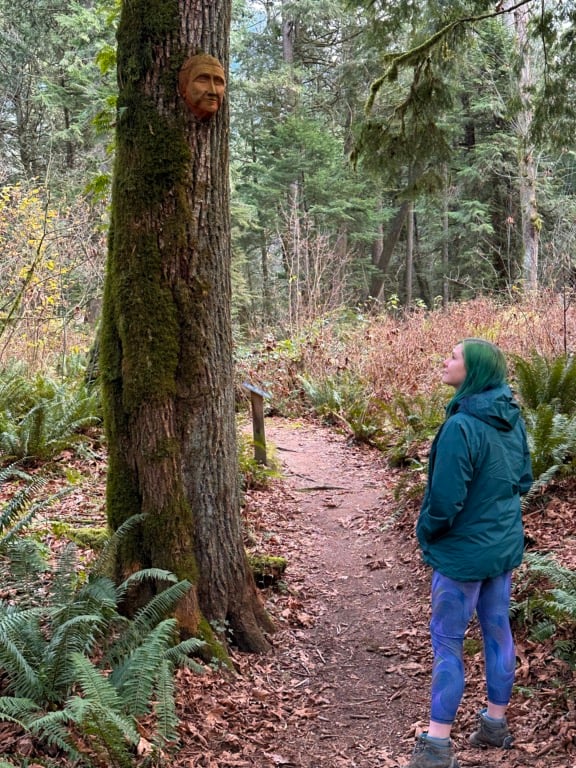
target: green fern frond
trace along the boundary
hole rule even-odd
[[[538,553],[527,553],[525,557],[526,570],[523,591],[528,593],[524,600],[513,601],[512,614],[525,625],[531,627],[531,635],[536,641],[554,637],[559,628],[572,635],[576,626],[576,572],[559,564],[552,557]]]
[[[155,711],[156,719],[156,731],[160,742],[172,742],[176,740],[177,736],[177,729],[179,722],[176,711],[175,700],[175,691],[173,671],[173,665],[166,659],[161,661],[157,674],[156,697]]]
[[[34,699],[42,689],[42,685],[37,670],[34,666],[35,654],[42,651],[42,637],[39,626],[39,610],[31,609],[23,611],[5,614],[0,618],[0,665],[6,677],[6,688],[17,696]],[[32,642],[32,647],[27,647],[22,643],[23,638]]]
[[[556,633],[557,629],[556,623],[549,618],[545,618],[537,622],[530,630],[529,636],[532,641],[539,643],[543,643],[553,638]]]
[[[97,576],[94,578],[89,578],[88,581],[81,586],[76,595],[76,602],[86,606],[87,609],[96,608],[105,617],[111,619],[121,619],[117,613],[117,606],[118,602],[115,583],[110,578],[102,576]]]
[[[186,640],[182,641],[176,645],[166,650],[165,658],[170,662],[173,667],[184,667],[190,669],[198,674],[203,674],[205,670],[203,666],[197,663],[192,657],[193,654],[197,654],[206,646],[206,642],[198,638],[189,638]]]
[[[85,699],[89,702],[101,708],[121,712],[123,708],[123,703],[116,688],[87,657],[79,653],[71,653],[70,660],[76,679]]]
[[[0,468],[0,484],[3,484],[9,480],[18,479],[29,481],[36,479],[31,475],[20,468],[18,462],[14,462],[4,467]]]
[[[576,666],[576,642],[570,638],[565,640],[558,640],[555,645],[555,655],[559,658],[567,662],[574,669]]]
[[[139,735],[133,719],[109,708],[103,708],[89,698],[74,697],[67,703],[66,710],[67,714],[90,745],[90,751],[98,753],[101,757],[107,757],[106,763],[117,768],[131,768],[134,764],[134,759],[128,747],[137,745],[139,739]]]
[[[48,570],[44,546],[34,539],[20,537],[15,539],[0,549],[0,575],[5,591],[18,601],[19,607],[23,609],[36,605],[38,601],[37,595],[41,582],[41,575]]]
[[[39,499],[35,497],[38,491],[46,483],[39,478],[31,483],[29,488],[21,489],[5,507],[2,511],[2,523],[0,523],[0,551],[17,538],[40,513],[66,496],[72,491],[72,487],[68,486],[44,498]]]
[[[112,573],[116,555],[121,542],[123,538],[132,533],[141,525],[145,518],[145,514],[135,514],[128,518],[109,538],[93,564],[91,570],[91,576],[96,577],[109,575]]]
[[[148,713],[159,667],[164,659],[167,648],[174,644],[177,634],[177,621],[173,619],[166,619],[153,628],[145,639],[130,655],[125,662],[116,668],[110,675],[110,681],[119,691],[125,706],[130,713],[137,717]]]
[[[149,631],[173,612],[175,607],[178,603],[187,593],[191,586],[190,582],[183,580],[171,585],[151,598],[142,608],[138,610],[132,622],[129,632],[126,633],[124,637],[125,642],[136,642]]]
[[[533,471],[535,477],[537,478],[554,466],[561,466],[570,460],[576,453],[576,417],[556,412],[551,404],[540,404],[535,411],[526,411],[525,416],[529,449],[531,454]]]
[[[20,436],[8,429],[4,429],[0,434],[0,454],[4,457],[15,457],[23,455],[20,446]]]
[[[78,585],[77,564],[77,546],[72,542],[68,542],[59,553],[57,558],[55,567],[53,567],[50,591],[48,598],[48,604],[52,606],[64,606],[68,605],[72,602]]]
[[[186,595],[189,591],[192,585],[188,580],[181,580],[173,583],[151,598],[136,614],[133,621],[135,629],[140,632],[144,632],[155,625],[167,616],[173,612],[176,606]]]
[[[558,588],[550,590],[551,601],[554,607],[562,617],[568,617],[574,621],[576,621],[576,592],[570,592]]]
[[[74,671],[71,664],[71,658],[80,653],[87,656],[93,653],[98,641],[105,626],[105,620],[99,613],[73,616],[57,627],[46,646],[43,661],[43,674],[47,699],[61,700],[74,682]]]
[[[6,455],[18,458],[31,457],[46,459],[52,458],[61,450],[69,445],[82,430],[101,421],[97,394],[87,395],[85,388],[69,391],[62,386],[44,381],[39,387],[33,404],[27,412],[11,421],[0,435],[0,450]]]
[[[36,702],[25,697],[20,697],[0,696],[0,720],[9,721],[19,724],[22,728],[26,728],[31,716],[35,716],[41,711]]]
[[[119,600],[123,599],[132,586],[141,584],[145,582],[170,583],[175,583],[178,581],[176,576],[171,572],[167,570],[158,568],[146,568],[138,571],[128,576],[117,588],[117,596]]]
[[[529,360],[514,356],[514,368],[517,388],[521,400],[526,407],[535,411],[542,405],[550,405],[558,413],[573,413],[576,408],[576,358],[572,356],[560,356],[552,360],[548,360],[543,356],[535,354]]]
[[[33,407],[20,423],[19,427],[20,441],[20,453],[16,455],[18,458],[31,457],[43,458],[46,454],[45,449],[45,427],[47,419],[47,403],[41,403]]]
[[[566,591],[576,593],[576,572],[566,567],[561,566],[552,556],[534,552],[532,553],[526,553],[524,560],[528,568],[528,577],[537,576],[546,579],[554,586]]]
[[[34,735],[40,738],[49,745],[56,747],[61,750],[70,758],[77,761],[81,764],[83,761],[82,756],[73,743],[71,739],[69,725],[73,722],[68,710],[64,709],[45,713],[41,716],[31,720],[27,725],[27,729]]]

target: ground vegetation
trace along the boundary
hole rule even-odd
[[[130,620],[118,613],[119,591],[102,571],[102,547],[109,538],[105,522],[106,443],[97,424],[79,425],[78,437],[46,459],[7,465],[1,480],[5,511],[0,532],[0,557],[4,570],[0,627],[4,639],[0,747],[7,765],[110,765],[235,766],[315,768],[319,765],[397,768],[410,751],[415,733],[426,721],[430,658],[427,625],[428,573],[419,561],[414,525],[425,482],[427,452],[447,395],[438,384],[443,346],[472,333],[497,340],[509,353],[516,388],[525,395],[525,416],[546,407],[567,423],[573,412],[574,373],[571,358],[563,358],[560,328],[572,329],[571,311],[563,323],[551,306],[543,316],[527,303],[503,307],[481,300],[446,311],[362,320],[324,319],[322,342],[306,343],[306,366],[302,370],[290,345],[277,345],[253,358],[251,372],[271,389],[265,422],[270,468],[257,465],[250,452],[251,425],[248,404],[240,394],[247,369],[237,369],[240,458],[245,480],[242,509],[244,547],[252,562],[268,564],[261,594],[276,631],[269,638],[271,651],[261,657],[240,651],[228,626],[230,668],[203,654],[201,643],[186,647],[190,669],[179,669],[177,642],[169,616],[171,603],[187,586],[163,571],[148,575],[174,585]],[[494,755],[494,765],[560,768],[573,759],[574,643],[574,535],[571,510],[574,494],[574,447],[531,425],[532,445],[552,445],[539,459],[545,472],[525,505],[526,558],[516,580],[513,615],[518,647],[517,684],[510,716],[519,742],[513,751]],[[474,625],[466,642],[468,686],[455,737],[463,765],[477,765],[466,739],[483,696],[481,645]],[[322,408],[313,398],[323,392],[321,374],[329,356],[335,368],[337,352],[348,365],[348,396],[335,371],[326,370]],[[136,654],[138,670],[150,669],[145,686],[137,692],[128,654]],[[385,408],[368,408],[378,380]],[[369,359],[362,388],[355,386],[357,366]],[[102,728],[88,728],[88,712],[96,713]],[[165,657],[163,677],[151,674]],[[534,347],[525,343],[528,318]],[[357,423],[346,409],[354,400]],[[302,385],[306,370],[315,387]],[[109,702],[104,713],[95,700]],[[271,575],[270,562],[282,565]],[[380,420],[374,437],[374,413]]]

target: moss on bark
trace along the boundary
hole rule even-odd
[[[230,15],[230,0],[179,0],[135,0],[123,4],[118,34],[118,71],[119,87],[116,158],[101,341],[101,375],[109,453],[107,499],[109,524],[114,530],[135,513],[144,513],[144,524],[120,547],[117,575],[148,565],[166,568],[194,585],[176,612],[185,635],[199,631],[205,622],[234,623],[246,649],[268,647],[259,627],[270,628],[258,600],[244,554],[239,521],[230,316],[230,250],[226,113],[203,125],[194,120],[177,92],[177,70],[190,51],[211,40],[226,49]]]

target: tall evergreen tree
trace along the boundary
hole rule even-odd
[[[92,123],[108,94],[96,61],[97,53],[103,46],[112,42],[113,32],[104,9],[95,3],[65,0],[14,0],[0,0],[0,154],[6,178],[11,181],[27,178],[45,181],[55,189],[65,177],[70,181],[85,171],[91,158],[96,162],[102,159],[95,150],[97,142]],[[79,184],[85,184],[88,179],[80,177]]]
[[[118,578],[147,565],[164,568],[193,583],[177,613],[183,633],[209,636],[211,623],[223,637],[229,631],[240,648],[259,651],[269,647],[262,630],[272,628],[259,600],[243,546],[240,520],[230,310],[230,240],[228,170],[228,112],[226,104],[211,118],[200,121],[187,107],[178,90],[179,70],[190,54],[209,53],[228,66],[230,10],[229,0],[137,0],[123,4],[118,34],[118,113],[109,254],[105,291],[101,363],[109,453],[107,489],[108,521],[114,530],[135,513],[144,515],[138,533],[124,542],[117,561]]]
[[[452,193],[452,211],[437,224],[437,232],[449,237],[447,225],[451,219],[461,228],[457,238],[451,241],[451,259],[457,283],[467,290],[484,290],[491,285],[509,288],[523,275],[534,288],[538,278],[537,245],[546,224],[536,206],[538,186],[548,182],[535,178],[535,152],[551,148],[548,142],[533,143],[546,77],[528,82],[529,61],[526,53],[530,31],[541,62],[541,71],[546,75],[547,59],[563,52],[567,58],[566,36],[559,31],[567,28],[569,3],[502,2],[495,8],[489,2],[421,3],[386,4],[357,0],[355,5],[367,8],[376,34],[380,34],[383,49],[380,76],[374,79],[368,104],[369,117],[363,127],[357,147],[358,154],[391,185],[394,175],[404,198],[418,200],[427,206],[432,192],[446,182],[459,192],[457,201]],[[478,49],[478,41],[498,20],[513,15],[520,20],[530,8],[534,13],[532,25],[522,27],[522,44],[515,47],[520,55],[513,59],[514,41],[509,35],[500,60],[487,49],[477,77],[489,82],[495,70],[507,68],[517,77],[498,93],[503,103],[490,135],[474,135],[481,90],[467,90],[461,86],[473,72],[471,53]],[[491,145],[494,151],[487,167],[495,182],[492,192],[501,192],[500,201],[483,182],[471,190],[469,182],[475,167],[489,159],[478,151]],[[469,221],[468,232],[482,229],[482,236],[470,253],[477,251],[476,263],[467,265],[457,256],[466,240],[465,222]],[[446,174],[442,168],[456,169],[461,182],[467,178],[468,194],[472,191],[475,197],[467,199],[453,172]],[[445,244],[438,252],[437,263],[450,270]],[[498,169],[504,159],[507,165],[504,176]],[[386,238],[390,247],[396,244],[394,237]],[[513,30],[517,41],[521,39],[516,25]],[[499,141],[504,153],[495,149]],[[403,213],[400,205],[396,219]]]
[[[294,321],[301,312],[320,311],[337,303],[359,301],[365,294],[371,247],[377,232],[378,209],[374,181],[353,171],[348,159],[354,115],[362,106],[369,78],[360,45],[362,22],[338,0],[268,3],[258,10],[251,4],[242,5],[243,13],[238,12],[233,90],[233,144],[236,193],[250,206],[256,227],[246,227],[236,245],[246,253],[251,286],[262,286],[265,320],[282,310]],[[323,282],[321,307],[314,303],[315,290]],[[328,285],[341,289],[329,296]]]

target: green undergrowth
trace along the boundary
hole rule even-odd
[[[77,547],[72,543],[60,548],[55,558],[35,539],[21,538],[1,551],[0,564],[4,592],[0,604],[0,662],[3,672],[0,718],[19,725],[49,752],[57,750],[76,766],[92,767],[94,753],[118,768],[132,766],[140,740],[138,719],[149,717],[148,733],[152,754],[168,753],[177,743],[177,717],[175,701],[174,672],[183,665],[201,673],[204,668],[193,659],[203,646],[197,637],[179,642],[177,622],[170,616],[191,585],[160,569],[146,569],[133,574],[118,586],[106,575],[115,545],[138,520],[132,519],[111,537],[90,570],[79,567]],[[120,606],[132,587],[146,580],[163,586],[131,619],[120,613]]]

